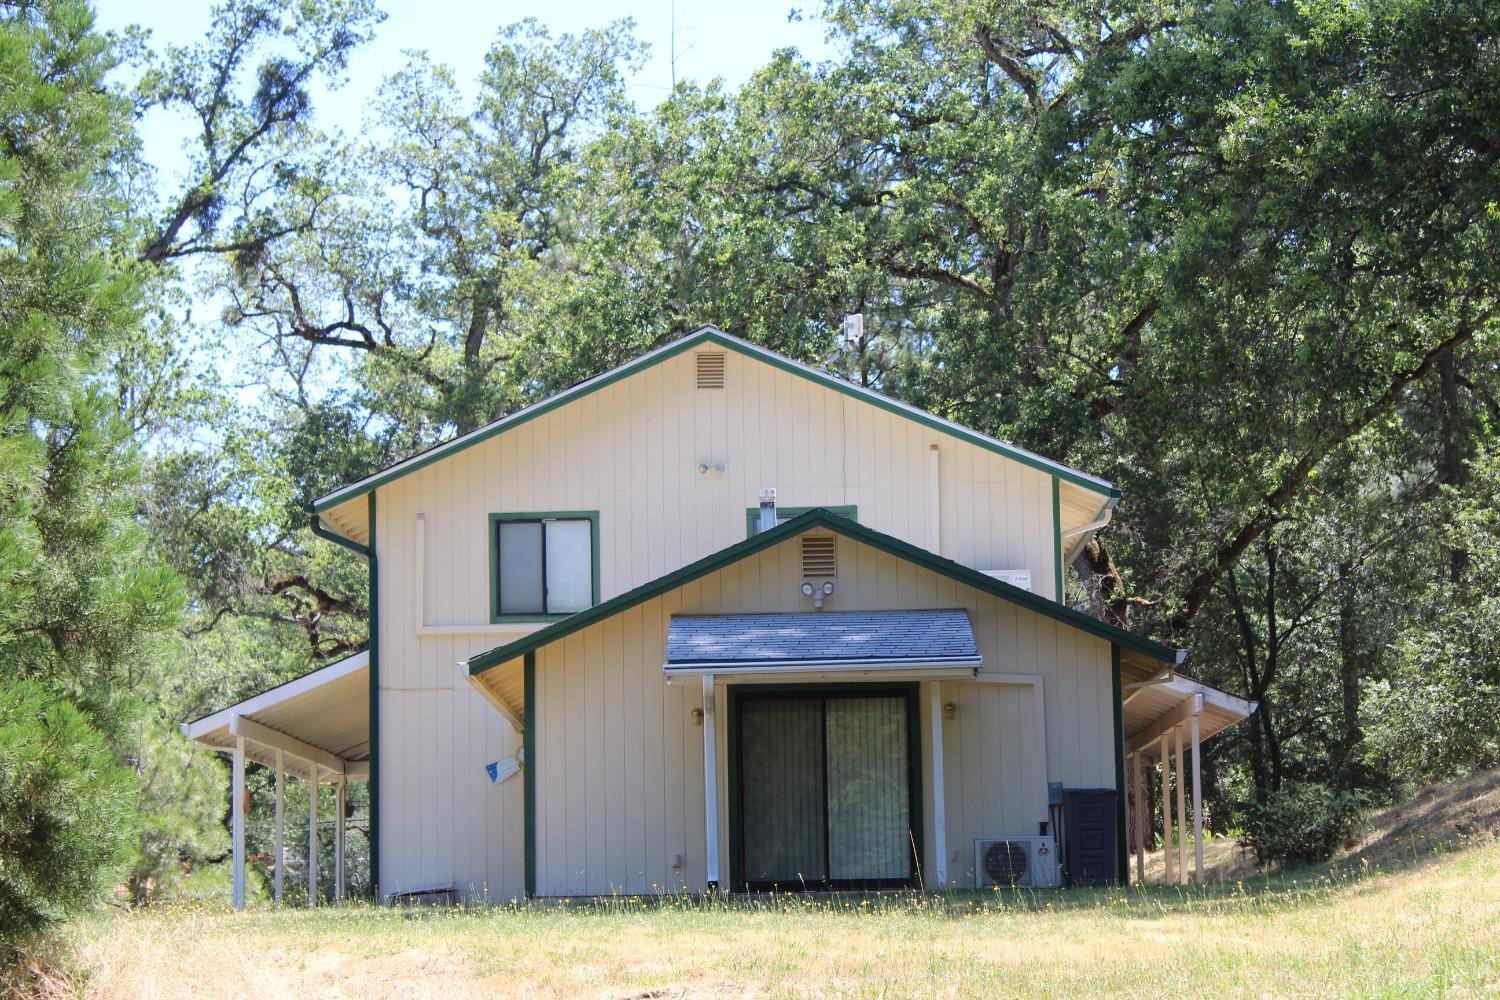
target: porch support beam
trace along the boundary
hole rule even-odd
[[[1186,788],[1184,761],[1183,733],[1181,725],[1173,728],[1172,737],[1174,745],[1176,784],[1176,811],[1180,828],[1177,845],[1178,855],[1178,884],[1187,884],[1189,880],[1188,861],[1187,816],[1185,800]]]
[[[1189,721],[1191,744],[1194,845],[1195,855],[1195,881],[1201,886],[1204,876],[1203,827],[1201,784],[1200,743],[1200,729],[1198,716],[1194,715]]]
[[[237,715],[231,718],[229,725],[230,733],[270,748],[282,750],[287,755],[326,769],[336,774],[344,773],[345,761],[329,752],[243,716]],[[314,779],[319,776],[315,772]]]
[[[335,839],[335,872],[334,897],[336,901],[342,901],[344,897],[345,883],[345,845],[346,825],[345,821],[346,779],[341,776],[337,779],[335,804],[336,810]]]
[[[279,907],[283,900],[285,857],[284,828],[284,792],[285,772],[284,751],[277,749],[276,756],[274,834],[274,860],[273,895],[275,904]]]
[[[318,797],[319,785],[317,780],[308,782],[309,790],[307,879],[307,887],[309,906],[314,908],[317,904],[317,861],[318,839]]]
[[[706,887],[709,892],[717,891],[720,884],[719,846],[718,777],[715,678],[711,673],[702,676],[702,708],[703,714],[705,835]]]
[[[1172,809],[1171,772],[1171,759],[1169,751],[1170,731],[1160,736],[1162,826],[1163,838],[1163,884],[1172,884],[1175,880],[1174,876],[1172,834],[1173,822]]]
[[[245,906],[245,756],[244,737],[236,737],[232,762],[232,904],[236,910],[243,910]]]
[[[1141,755],[1137,753],[1130,756],[1134,799],[1134,807],[1132,815],[1138,883],[1145,884],[1145,850],[1144,839],[1148,832],[1148,810],[1141,770]]]
[[[1129,754],[1148,747],[1160,739],[1176,726],[1201,713],[1203,709],[1203,694],[1192,694],[1181,701],[1175,707],[1144,727],[1128,740],[1126,749]]]
[[[932,792],[933,830],[933,854],[932,877],[934,885],[939,891],[945,889],[948,885],[946,820],[944,774],[943,719],[943,706],[940,682],[932,680],[928,687],[930,754],[930,781]],[[932,454],[937,454],[935,445]]]

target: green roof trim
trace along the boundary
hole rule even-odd
[[[1178,650],[1139,636],[1038,595],[993,578],[961,564],[820,508],[813,510],[689,564],[681,568],[514,641],[471,657],[466,666],[472,676],[531,652],[653,598],[815,528],[823,528],[868,545],[1049,618],[1165,663],[1178,663]]]
[[[705,344],[713,344],[796,375],[1006,457],[1106,497],[1121,496],[1117,486],[934,415],[838,377],[707,326],[641,356],[471,432],[444,442],[319,498],[306,507],[311,512],[323,512],[438,461],[682,353]]]

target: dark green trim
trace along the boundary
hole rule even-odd
[[[377,525],[376,494],[372,491],[368,496],[368,614],[369,740],[370,748],[368,786],[370,817],[369,823],[370,879],[373,896],[377,903],[382,901],[379,883],[379,849],[380,845],[379,828],[380,782],[379,759],[379,595],[378,562],[376,554],[376,535]]]
[[[1118,880],[1121,885],[1129,885],[1129,862],[1126,824],[1127,820],[1123,714],[1123,692],[1120,648],[1118,643],[1112,643],[1111,648],[1111,666],[1115,763],[1115,777],[1117,793],[1117,830]]]
[[[596,510],[560,511],[492,513],[488,516],[487,542],[489,557],[489,611],[491,623],[527,623],[559,621],[570,617],[572,613],[523,615],[502,615],[498,613],[498,576],[496,523],[507,521],[591,520],[592,597],[590,602],[596,606],[600,601],[601,589],[600,558],[600,512]]]
[[[322,524],[320,515],[316,513],[310,513],[310,520],[311,529],[315,536],[322,538],[368,559],[371,555],[371,548],[356,542],[334,532]],[[373,536],[371,538],[373,544]]]
[[[785,515],[789,517],[795,517],[817,509],[821,509],[840,516],[844,516],[854,521],[858,522],[858,511],[856,505],[831,505],[820,508],[814,507],[777,507],[778,517]],[[758,525],[759,507],[747,507],[746,512],[746,537],[756,533]]]
[[[536,737],[536,661],[534,652],[525,654],[523,681],[524,712],[523,748],[524,812],[524,889],[527,899],[536,896]]]
[[[686,351],[710,343],[770,365],[970,443],[1104,496],[1119,496],[1119,489],[1108,483],[899,402],[825,372],[802,365],[709,327],[693,332],[668,345],[594,377],[473,432],[444,442],[342,489],[353,490],[342,497],[339,490],[315,500],[312,508],[320,513],[508,430]]]
[[[909,801],[909,827],[914,842],[911,886],[916,888],[925,877],[922,867],[925,854],[925,820],[921,726],[922,722],[920,686],[917,682],[852,682],[848,683],[732,684],[726,686],[726,728],[729,841],[729,865],[724,884],[732,886],[734,891],[744,891],[740,802],[739,748],[737,744],[738,703],[741,698],[762,695],[800,695],[811,698],[890,694],[904,695],[907,705]]]
[[[1060,520],[1060,481],[1055,475],[1052,479],[1052,502],[1054,549],[1054,557],[1056,588],[1056,600],[1060,603],[1065,602],[1065,568],[1063,562],[1063,555],[1062,532]]]
[[[823,528],[858,541],[1059,622],[1133,650],[1163,663],[1177,663],[1177,651],[1040,596],[990,577],[978,571],[827,511],[814,510],[739,542],[681,568],[514,641],[474,656],[468,662],[469,674],[476,675],[664,593],[812,529]]]

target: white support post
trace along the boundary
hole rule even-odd
[[[344,897],[345,881],[345,847],[346,825],[345,821],[346,779],[341,774],[337,779],[336,794],[335,855],[335,878],[334,897],[336,901],[342,901]]]
[[[1192,764],[1193,819],[1196,881],[1201,886],[1204,876],[1203,829],[1200,753],[1200,729],[1198,716],[1194,715],[1190,720],[1190,729]]]
[[[1170,731],[1160,737],[1162,825],[1163,833],[1163,861],[1164,867],[1163,884],[1171,884],[1175,881],[1173,859],[1172,831],[1173,827],[1171,776]]]
[[[245,906],[245,800],[246,795],[245,774],[245,749],[243,737],[237,737],[234,744],[232,768],[232,904],[236,910],[243,910]]]
[[[931,872],[934,888],[944,890],[948,886],[946,821],[944,771],[943,728],[943,705],[939,681],[933,681],[929,683],[930,781],[932,792],[933,827],[933,864]]]
[[[718,775],[716,721],[715,677],[711,674],[702,676],[702,695],[704,758],[704,782],[706,889],[710,891],[718,890],[720,881],[719,858],[719,828],[717,779]]]
[[[308,831],[307,885],[309,907],[315,907],[317,903],[318,795],[318,765],[310,763]]]
[[[1144,839],[1148,831],[1148,810],[1144,784],[1142,778],[1140,753],[1130,755],[1135,805],[1133,812],[1133,827],[1137,868],[1137,877],[1140,884],[1145,885],[1145,850]]]
[[[1189,882],[1186,797],[1186,787],[1183,752],[1183,734],[1180,726],[1173,728],[1173,742],[1175,747],[1176,803],[1176,812],[1181,829],[1178,838],[1178,882],[1184,885]]]
[[[274,863],[273,892],[275,904],[279,907],[283,900],[285,857],[284,828],[284,792],[285,772],[284,751],[277,749],[276,756],[274,838]]]

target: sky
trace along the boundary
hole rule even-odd
[[[648,109],[666,96],[671,87],[674,0],[503,0],[487,3],[462,0],[383,0],[378,4],[387,14],[374,39],[356,51],[349,65],[349,82],[339,91],[312,93],[318,125],[355,132],[382,78],[403,64],[405,49],[423,49],[455,70],[456,78],[466,86],[479,76],[485,54],[501,26],[534,16],[556,35],[602,26],[620,17],[634,18],[638,37],[651,46],[649,61],[629,81],[629,94],[637,105]],[[732,89],[742,84],[779,48],[794,47],[815,63],[835,53],[826,36],[826,25],[807,12],[809,0],[675,0],[676,71],[678,79],[708,80],[721,76]],[[134,23],[150,30],[152,48],[201,41],[210,21],[210,0],[96,0],[99,28],[116,31]],[[140,124],[146,155],[169,178],[188,130],[186,120],[173,121],[160,111]],[[800,20],[788,20],[794,6],[804,12]]]

